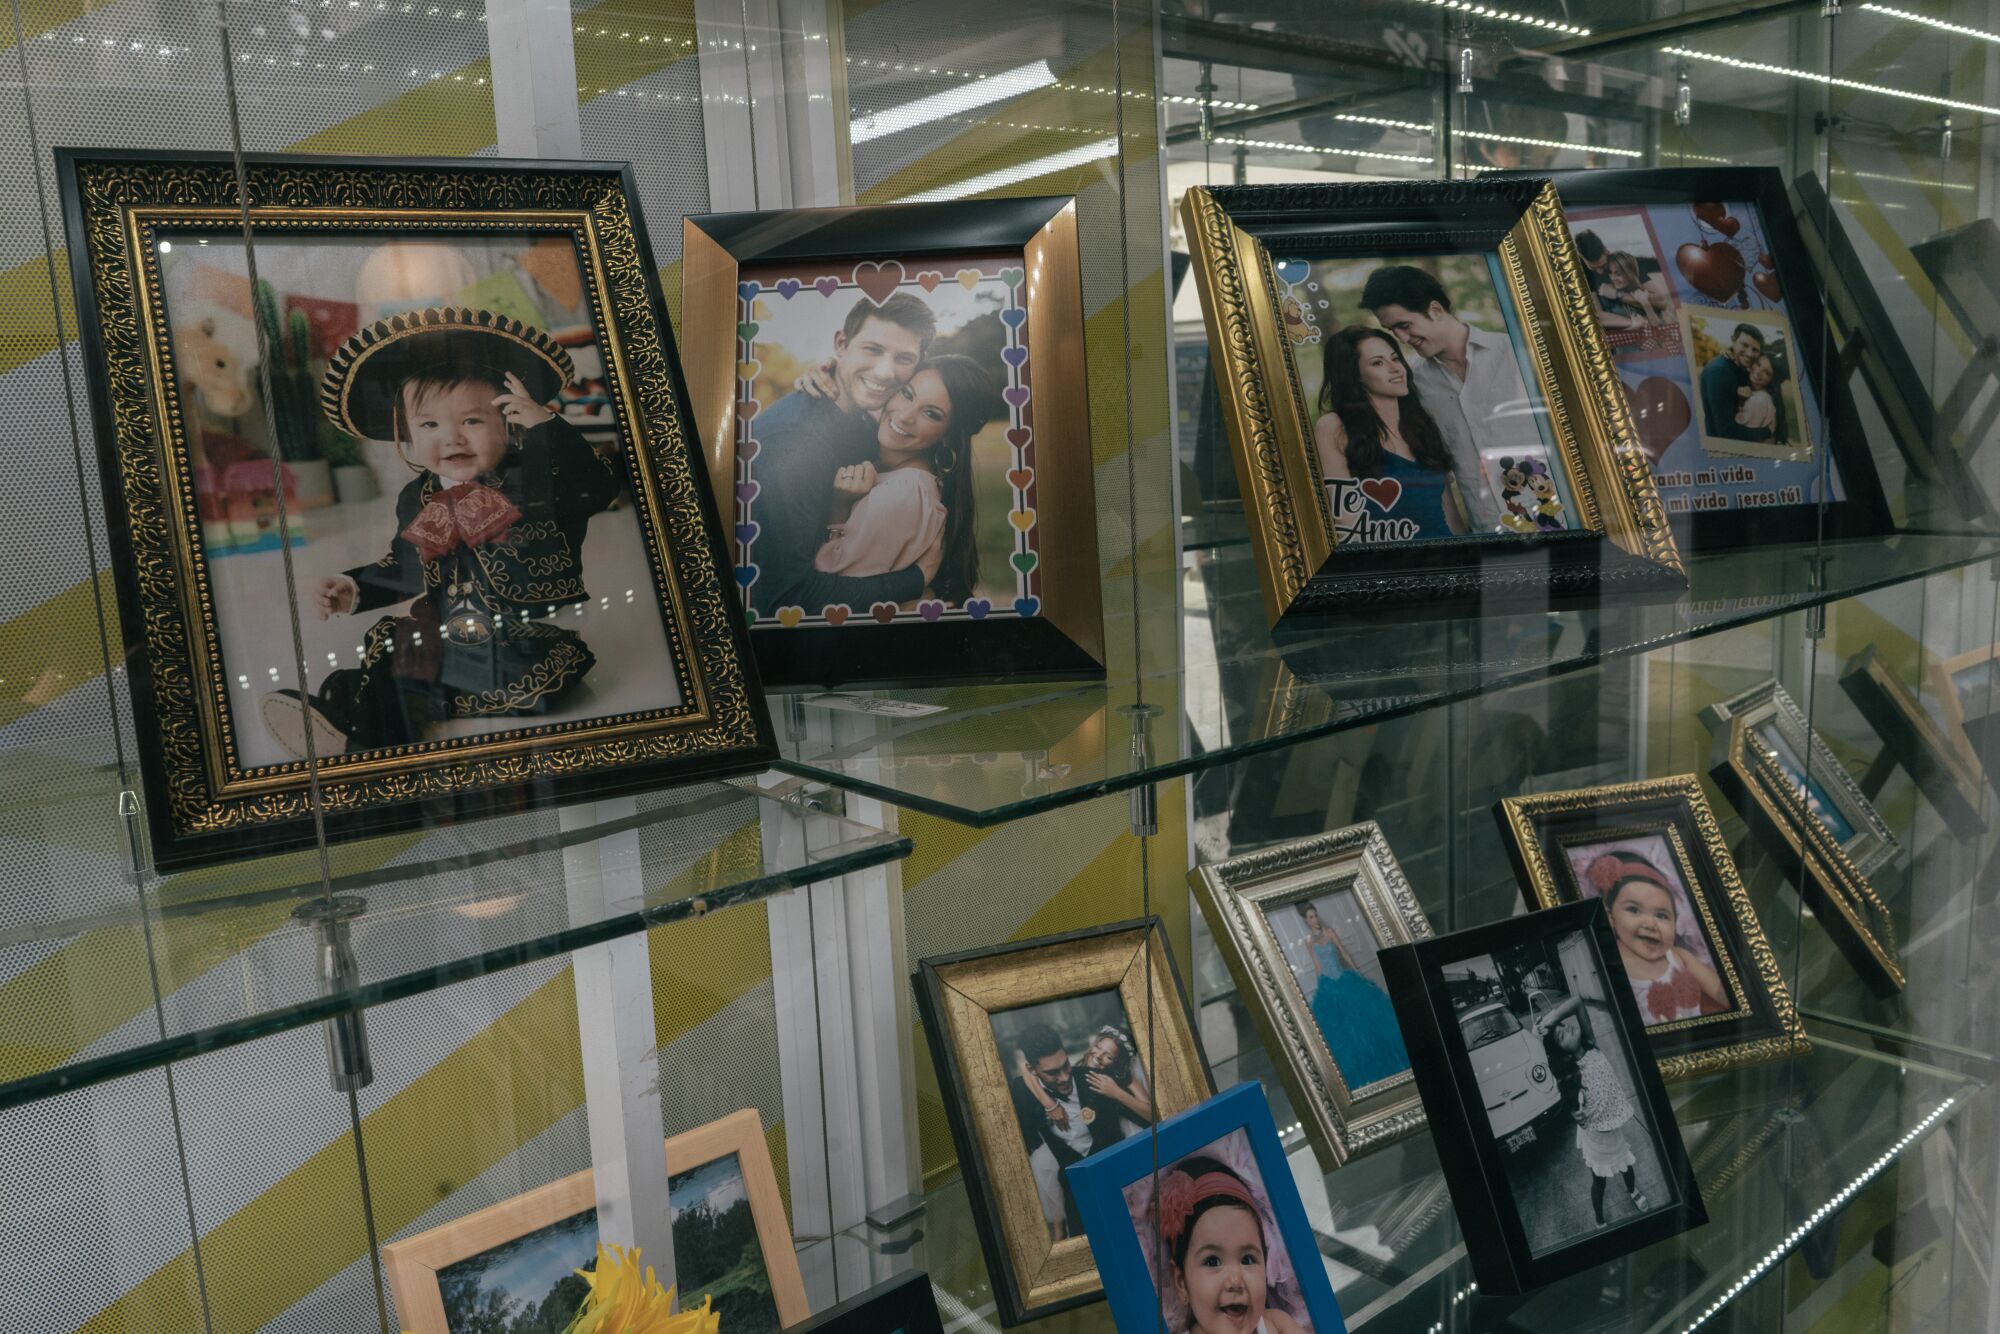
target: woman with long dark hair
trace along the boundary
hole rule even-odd
[[[970,357],[946,354],[926,360],[879,411],[876,460],[841,468],[836,475],[827,538],[814,560],[818,571],[857,577],[893,572],[914,564],[936,569],[925,596],[959,606],[974,594],[978,573],[971,439],[1003,410],[991,377]]]
[[[1413,538],[1443,537],[1468,531],[1459,502],[1444,437],[1412,383],[1409,367],[1393,335],[1379,329],[1351,325],[1328,336],[1323,346],[1323,380],[1313,438],[1326,482],[1392,478],[1401,486],[1385,518],[1413,520],[1418,526]]]

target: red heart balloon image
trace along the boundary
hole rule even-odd
[[[1767,270],[1775,270],[1775,265],[1774,261],[1768,252],[1760,252],[1757,261],[1758,265]]]
[[[1691,407],[1684,391],[1673,380],[1659,376],[1648,376],[1636,387],[1624,385],[1625,393],[1636,424],[1641,446],[1650,464],[1656,465],[1669,447],[1686,430],[1692,419]]]
[[[1741,294],[1746,274],[1745,266],[1741,255],[1734,247],[1722,244],[1699,245],[1691,242],[1681,246],[1676,253],[1675,262],[1681,274],[1697,291],[1717,302],[1725,302]]]
[[[1739,220],[1731,216],[1725,216],[1714,224],[1715,228],[1725,236],[1732,238],[1737,235],[1741,225]]]
[[[1724,206],[1720,201],[1706,201],[1693,204],[1692,211],[1695,218],[1711,227],[1715,227],[1728,215]]]
[[[1770,301],[1775,303],[1782,301],[1782,288],[1774,273],[1759,271],[1753,275],[1752,282],[1757,291]]]
[[[823,608],[823,616],[829,625],[837,627],[843,625],[850,613],[850,609],[844,604],[830,605]]]
[[[1384,511],[1391,509],[1399,498],[1402,488],[1400,482],[1394,478],[1363,479],[1360,483],[1360,489],[1366,497],[1374,502]]]

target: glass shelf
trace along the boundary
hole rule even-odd
[[[1431,622],[1339,621],[1279,644],[1269,631],[1248,547],[1220,547],[1188,555],[1182,579],[1181,667],[1107,682],[863,691],[858,694],[936,706],[942,711],[901,719],[872,716],[831,744],[818,740],[801,724],[786,729],[782,769],[976,827],[996,824],[1496,689],[1547,677],[1943,572],[2000,555],[2000,537],[1903,533],[1889,537],[1721,553],[1693,559],[1688,592],[1654,604]]]
[[[1313,1229],[1349,1330],[1528,1331],[1558,1328],[1689,1332],[1707,1328],[1778,1328],[1780,1321],[1741,1314],[1779,1296],[1778,1285],[1758,1284],[1797,1251],[1813,1274],[1839,1244],[1848,1206],[1876,1179],[1897,1169],[1928,1170],[1913,1149],[1963,1111],[1983,1086],[1965,1075],[1885,1057],[1819,1030],[1814,1052],[1803,1060],[1669,1086],[1711,1220],[1705,1226],[1613,1262],[1624,1278],[1614,1286],[1606,1269],[1591,1270],[1522,1297],[1493,1299],[1477,1292],[1429,1134],[1422,1132],[1324,1175],[1303,1143],[1286,1140]],[[944,1311],[991,1320],[995,1307],[963,1181],[953,1173],[928,1190],[921,1213],[890,1229],[864,1226],[839,1235],[837,1243],[887,1257],[912,1256],[931,1276]],[[1278,1082],[1260,1065],[1258,1057],[1218,1064],[1217,1086],[1262,1077],[1281,1124],[1291,1120]],[[1103,1311],[1092,1304],[1036,1322],[1050,1333],[1100,1329]]]
[[[342,847],[334,862],[371,868],[322,882],[314,858],[298,858],[299,882],[245,893],[202,896],[200,875],[167,879],[126,910],[0,930],[0,1109],[576,949],[909,856],[911,841],[827,812],[824,788],[773,774],[764,788],[749,780],[692,785],[622,800],[549,809]],[[351,947],[349,964],[331,984],[322,982],[322,918],[337,917]]]

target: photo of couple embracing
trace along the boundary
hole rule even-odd
[[[739,373],[737,576],[758,623],[785,626],[947,619],[1012,610],[1034,563],[1015,556],[1034,550],[1024,336],[1016,271],[959,266],[914,272],[900,264],[861,264],[849,280],[793,270],[744,271]]]

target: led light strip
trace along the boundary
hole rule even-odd
[[[1934,188],[1963,191],[1973,191],[1977,189],[1974,184],[1927,180],[1890,174],[1836,167],[1831,169],[1833,175],[1843,175],[1854,179],[1874,180],[1915,186],[1925,190]]]
[[[1829,1215],[1845,1205],[1856,1193],[1870,1183],[1907,1148],[1922,1136],[1957,1103],[1957,1095],[1951,1095],[1829,1200],[1823,1204],[1788,1234],[1684,1329],[1682,1334],[1694,1334],[1712,1319],[1743,1291],[1784,1258]]]
[[[1416,164],[1432,164],[1435,157],[1314,146],[1257,139],[1217,136],[1212,142],[1229,145],[1312,155],[1340,155],[1405,162]]]
[[[1755,61],[1748,61],[1679,47],[1667,46],[1660,48],[1663,53],[1725,65],[1729,67],[1795,78],[1831,86],[1874,93],[1890,97],[1992,116],[2000,116],[2000,108],[1926,95],[1886,86],[1862,82]]]
[[[1575,36],[1589,36],[1590,28],[1557,20],[1545,19],[1463,0],[1426,0],[1432,6],[1468,14],[1475,17],[1493,19]]]
[[[1637,150],[1582,143],[1572,143],[1486,132],[1462,131],[1453,131],[1453,138],[1482,140],[1563,150],[1575,150],[1629,158],[1643,158],[1646,154],[1641,150]]]
[[[1925,25],[1954,34],[2000,43],[2000,34],[1978,29],[1875,3],[1865,1],[1859,6],[1861,10]]]
[[[1416,133],[1431,134],[1436,132],[1431,124],[1379,117],[1344,113],[1334,113],[1333,119],[1344,122],[1379,126],[1400,129]]]
[[[1006,77],[913,63],[847,56],[844,63],[854,66],[903,73],[977,81]],[[1196,96],[1177,94],[1149,94],[1133,88],[1122,92],[1124,97],[1195,106],[1205,105],[1203,99]],[[1064,91],[1079,92],[1105,96],[1120,96],[1119,91],[1111,88],[1054,81],[1049,85]],[[1205,104],[1214,109],[1234,111],[1257,111],[1263,104],[1223,99],[1211,98]]]
[[[899,202],[931,202],[960,199],[1080,166],[1114,155],[1119,150],[1116,140],[1106,139],[1028,162],[983,174],[949,185],[903,197]]]

